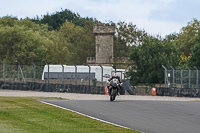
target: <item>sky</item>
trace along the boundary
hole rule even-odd
[[[200,1],[198,0],[0,0],[0,17],[9,16],[14,16],[20,19],[21,18],[23,19],[27,17],[32,18],[36,17],[38,15],[39,17],[48,13],[51,14],[62,11],[61,8],[64,10],[66,9],[70,10],[75,13],[77,13],[82,17],[96,18],[98,20],[104,23],[111,21],[115,23],[122,21],[136,25],[138,29],[144,30],[150,34],[155,36],[158,35],[164,37],[174,32],[179,33],[182,27],[185,27],[190,22],[194,19],[200,20],[200,7],[199,9]]]

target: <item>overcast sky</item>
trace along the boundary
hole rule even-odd
[[[72,12],[80,14],[81,17],[90,17],[95,18],[100,21],[104,23],[111,21],[115,23],[122,21],[126,21],[127,23],[131,22],[135,25],[140,29],[143,29],[152,35],[160,35],[163,37],[171,33],[175,32],[179,33],[182,27],[186,26],[189,22],[193,20],[194,18],[200,21],[200,0],[0,0],[0,17],[7,16],[11,16],[9,15],[15,16],[19,18],[27,18],[25,17],[33,18],[37,15],[39,16],[47,14],[47,12],[51,14],[57,11],[61,11],[61,7],[63,10],[68,9],[72,11]]]

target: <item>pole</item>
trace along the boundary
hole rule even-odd
[[[187,65],[186,67],[189,71],[189,89],[190,87],[190,80],[191,76],[190,78],[191,71],[189,67]]]
[[[75,65],[74,64],[75,68],[75,85],[77,85],[77,66]]]
[[[198,89],[198,70],[196,66],[193,67],[195,68],[197,72],[196,77],[196,89]]]
[[[103,67],[100,65],[99,65],[101,68],[102,69],[101,74],[102,86],[103,89]]]
[[[163,64],[162,66],[165,70],[164,78],[165,82],[165,88],[166,86],[166,82],[167,70],[165,66]]]
[[[116,66],[112,65],[113,69],[114,68],[116,74]]]
[[[90,88],[90,76],[91,68],[88,64],[89,70],[89,90]]]
[[[5,82],[5,64],[2,60],[1,62],[3,65],[3,78]]]
[[[180,66],[177,67],[181,70],[181,89],[182,87],[182,70]]]
[[[48,85],[47,83],[48,87],[48,92],[49,90],[49,64],[47,62],[46,64],[48,67]]]
[[[36,67],[34,63],[32,61],[32,63],[34,67],[33,80],[35,84],[35,69]]]
[[[62,84],[64,84],[64,68],[63,64],[61,64],[62,68]]]
[[[173,72],[173,87],[175,87],[175,82],[174,73],[174,69],[171,65],[170,68],[172,68]]]
[[[20,67],[19,69],[20,65],[20,64],[17,60],[16,63],[17,61],[17,65],[18,69],[17,67],[18,71],[18,83],[20,80],[20,73],[19,75],[20,71]]]

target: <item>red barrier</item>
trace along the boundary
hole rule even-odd
[[[156,88],[152,88],[152,95],[155,96],[156,96]]]
[[[105,95],[108,95],[107,89],[108,90],[107,86],[105,86]]]

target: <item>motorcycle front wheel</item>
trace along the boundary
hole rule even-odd
[[[116,92],[114,91],[117,91],[112,89],[111,91],[110,100],[110,101],[114,101],[116,96]]]

